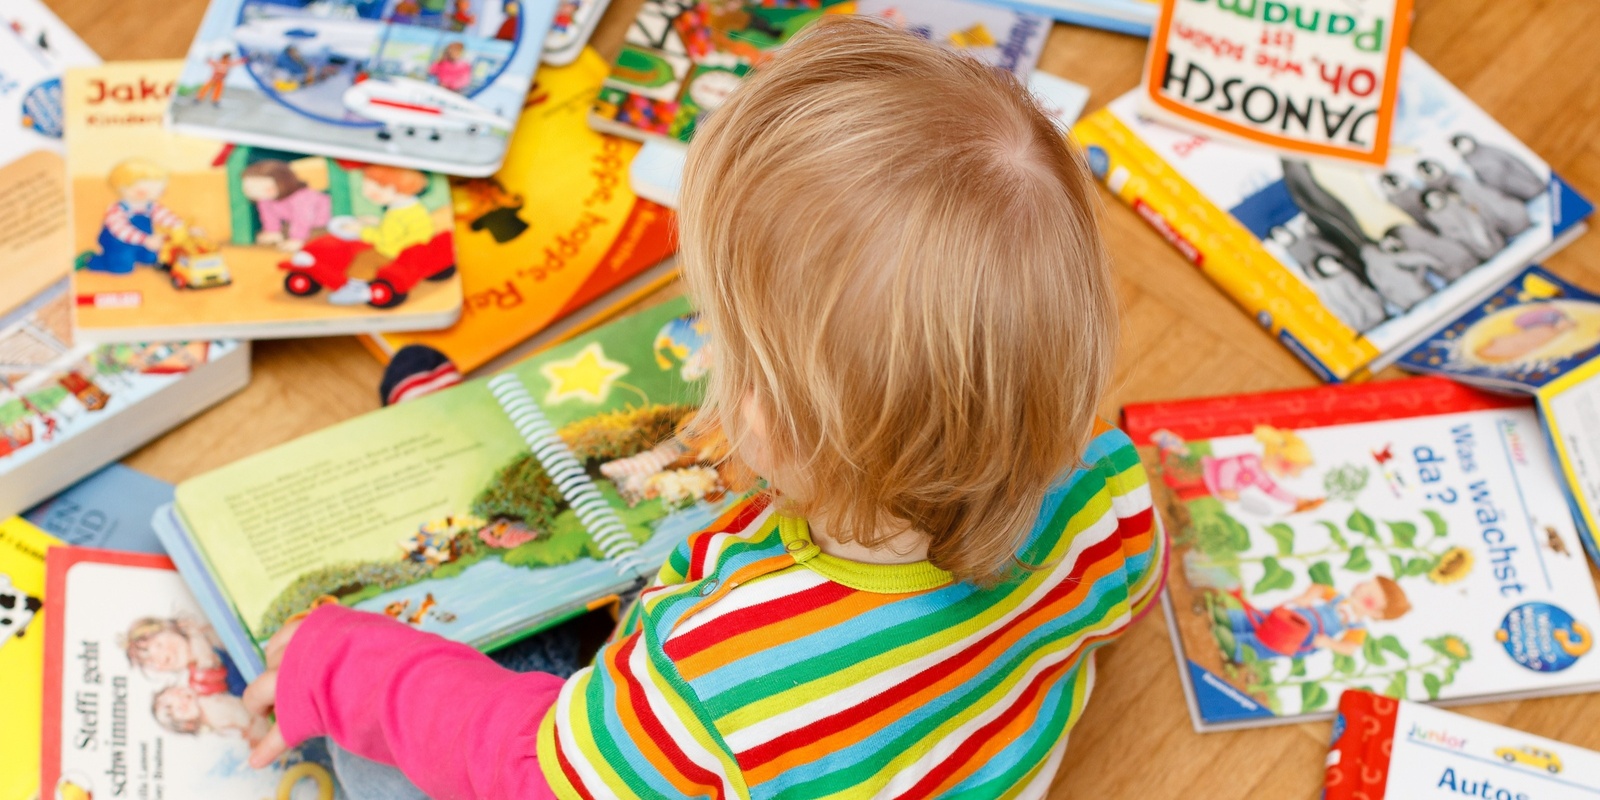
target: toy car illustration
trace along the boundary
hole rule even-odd
[[[1548,751],[1539,748],[1526,746],[1517,748],[1507,747],[1499,747],[1493,752],[1509,764],[1522,764],[1533,768],[1545,770],[1553,774],[1559,774],[1562,770],[1562,763],[1559,757]]]
[[[313,239],[290,259],[279,263],[279,268],[287,272],[284,283],[285,290],[292,295],[302,297],[314,295],[324,288],[337,289],[348,281],[347,271],[357,255],[371,247],[357,238],[360,229],[347,219],[337,217],[329,223],[330,234]],[[388,264],[380,268],[369,285],[368,305],[377,308],[390,308],[404,303],[409,292],[421,281],[443,281],[455,274],[455,261],[452,234],[448,230],[434,235],[430,241],[407,248]]]
[[[185,253],[180,255],[170,269],[170,280],[175,289],[198,289],[225,286],[231,283],[231,275],[220,253],[189,254]]]

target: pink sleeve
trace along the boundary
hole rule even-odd
[[[285,740],[292,745],[325,734],[350,751],[374,761],[394,765],[432,798],[555,798],[539,766],[536,744],[539,725],[557,698],[564,681],[546,673],[514,673],[467,646],[414,630],[385,616],[329,605],[315,610],[292,639],[278,677],[276,715]]]
[[[285,219],[285,204],[283,200],[262,200],[257,202],[257,209],[261,222],[261,226],[264,232],[282,233],[282,225]]]

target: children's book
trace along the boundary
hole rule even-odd
[[[44,652],[46,551],[58,541],[19,518],[0,519],[0,679],[6,689],[0,693],[0,753],[0,797],[17,800],[37,797]]]
[[[1540,268],[1531,267],[1407,354],[1398,364],[1410,371],[1439,374],[1495,391],[1532,395],[1537,401],[1588,553],[1600,565],[1600,549],[1594,536],[1600,529],[1600,402],[1600,299]]]
[[[675,222],[671,210],[637,197],[628,187],[625,172],[640,144],[594,131],[586,123],[588,109],[608,71],[604,59],[587,49],[577,61],[566,67],[543,67],[528,99],[505,165],[495,176],[454,181],[456,262],[460,267],[465,298],[461,320],[442,331],[375,335],[367,340],[384,359],[408,344],[425,344],[446,354],[462,372],[475,370],[587,306],[610,305],[672,270],[658,267],[675,250]]]
[[[1418,379],[1127,406],[1123,421],[1152,474],[1156,502],[1173,532],[1174,560],[1166,601],[1169,624],[1196,730],[1207,731],[1326,717],[1346,689],[1365,689],[1403,700],[1484,701],[1600,689],[1600,657],[1591,654],[1592,634],[1600,628],[1600,598],[1579,547],[1577,529],[1563,497],[1537,412],[1526,400],[1481,392],[1441,378]]]
[[[64,280],[0,317],[0,514],[14,514],[45,499],[243,388],[250,379],[249,342],[209,341],[91,345],[77,340],[71,326],[72,296],[68,282]]]
[[[474,380],[370,413],[179,484],[173,508],[156,517],[156,529],[196,593],[214,607],[213,624],[248,677],[260,669],[259,648],[286,620],[321,604],[336,603],[380,613],[454,640],[488,650],[571,616],[645,581],[688,534],[706,527],[753,486],[750,476],[719,462],[728,449],[723,437],[691,427],[708,358],[704,329],[680,298],[626,317],[534,356],[491,378]]]
[[[1414,702],[1398,701],[1375,693],[1351,690],[1341,696],[1325,773],[1324,800],[1446,800],[1465,796],[1501,800],[1577,800],[1600,795],[1600,753]]]
[[[155,555],[65,547],[51,550],[47,562],[42,759],[38,776],[43,796],[76,800],[123,797],[210,800],[216,798],[317,797],[329,800],[342,795],[333,776],[325,740],[315,739],[295,749],[267,769],[255,770],[246,763],[251,746],[266,736],[272,720],[249,713],[241,697],[246,682],[168,559]]]
[[[1140,109],[1155,120],[1248,145],[1270,147],[1289,157],[1311,158],[1380,168],[1387,164],[1401,61],[1409,33],[1412,0],[1301,0],[1295,3],[1216,3],[1164,0],[1147,52]]]
[[[736,2],[718,4],[684,0],[645,0],[626,35],[624,44],[594,107],[590,122],[599,130],[639,139],[655,136],[689,142],[699,118],[719,106],[749,73],[804,26],[827,14],[860,14],[882,17],[929,40],[939,42],[1026,79],[1039,58],[1050,25],[1044,17],[961,0],[821,0],[805,3]]]
[[[0,185],[6,186],[8,199],[0,208],[0,313],[5,313],[50,287],[68,272],[63,255],[69,247],[70,232],[66,212],[66,184],[62,142],[61,72],[65,67],[98,64],[98,58],[53,14],[35,0],[18,0],[0,9],[0,78],[0,118],[6,119],[6,134],[0,137]]]
[[[171,96],[170,121],[175,131],[217,140],[456,175],[485,177],[499,169],[523,99],[527,94],[559,0],[410,0],[301,3],[278,0],[211,0]]]
[[[1114,32],[1142,37],[1148,37],[1158,16],[1160,0],[982,0],[987,3],[1039,15],[1069,24],[1103,29]]]
[[[555,14],[543,44],[542,63],[549,66],[565,66],[575,61],[584,50],[599,21],[603,17],[610,0],[559,0],[556,6]]]
[[[66,82],[67,143],[72,215],[76,327],[81,340],[99,342],[213,338],[270,338],[445,327],[460,315],[461,291],[455,268],[452,210],[445,178],[407,168],[351,162],[275,150],[222,144],[173,133],[163,126],[160,111],[174,87],[181,61],[119,63],[68,72]]]
[[[1212,140],[1140,118],[1137,90],[1085,118],[1074,130],[1097,177],[1325,381],[1360,379],[1393,362],[1457,314],[1481,300],[1526,266],[1575,239],[1593,208],[1535,155],[1417,56],[1406,51],[1387,167],[1380,171],[1279,157],[1270,151]]]
[[[115,462],[53,497],[28,510],[22,515],[28,522],[74,546],[160,554],[164,551],[151,526],[151,520],[157,510],[173,500],[173,485]]]

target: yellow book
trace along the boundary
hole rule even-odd
[[[43,602],[46,576],[45,551],[61,542],[17,517],[0,520],[0,679],[5,687],[0,696],[0,754],[0,798],[19,800],[35,796],[39,774],[44,635]]]
[[[1413,53],[1405,53],[1401,85],[1402,98],[1384,172],[1296,160],[1178,130],[1141,118],[1137,90],[1079,122],[1073,133],[1086,146],[1093,171],[1174,243],[1191,261],[1275,337],[1327,381],[1357,380],[1388,365],[1454,316],[1483,298],[1529,263],[1567,243],[1578,234],[1593,207],[1556,176],[1545,163]]]
[[[374,334],[366,340],[383,361],[407,344],[423,344],[445,353],[463,373],[478,369],[537,334],[545,334],[530,344],[544,344],[580,321],[582,308],[611,309],[640,291],[669,280],[675,271],[665,261],[675,250],[675,222],[671,209],[637,197],[629,187],[627,170],[640,144],[592,130],[586,122],[589,106],[607,76],[607,64],[593,49],[585,49],[572,65],[541,68],[510,143],[505,165],[492,177],[453,181],[456,254],[465,296],[461,319],[451,328],[434,331]]]

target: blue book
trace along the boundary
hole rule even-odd
[[[72,545],[135,552],[161,554],[165,552],[151,527],[151,518],[159,507],[172,502],[174,490],[172,485],[116,462],[95,473],[57,495],[24,512],[23,516],[31,523]]]

